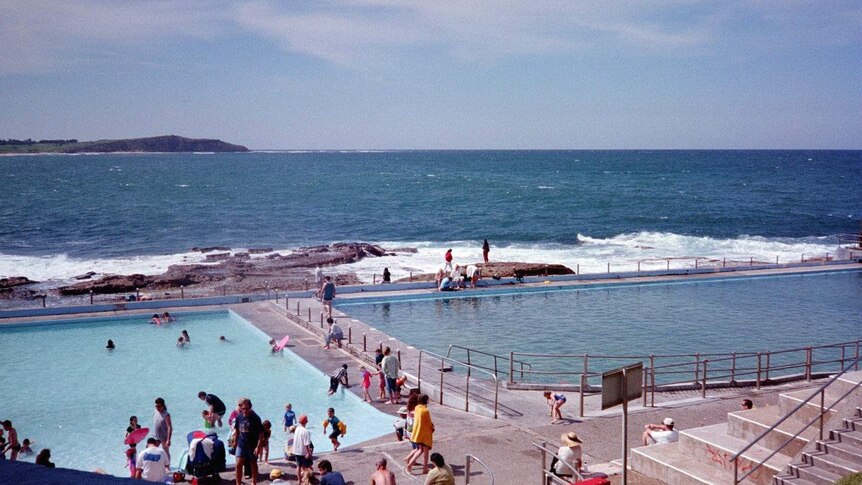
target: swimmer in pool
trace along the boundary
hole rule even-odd
[[[187,330],[183,329],[185,330],[182,330],[181,335],[184,339],[186,343],[190,343],[190,337]]]
[[[154,314],[151,319],[150,322],[152,324],[157,325],[161,325],[162,323],[162,321],[159,315],[158,314]]]
[[[164,312],[162,316],[162,320],[164,323],[168,323],[173,322],[175,321],[175,317],[174,319],[167,311],[165,312]]]
[[[223,336],[223,335],[219,337],[219,342],[226,342],[228,341],[225,336]]]
[[[270,339],[269,343],[271,347],[271,353],[276,354],[274,353],[278,353],[282,350],[278,348],[278,344],[275,339]]]
[[[177,341],[176,345],[178,348],[182,348],[185,347],[186,343],[183,337],[181,336],[180,336]]]
[[[113,341],[110,338],[107,342],[106,349],[110,351],[115,349],[115,345]]]

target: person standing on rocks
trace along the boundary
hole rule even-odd
[[[488,263],[489,261],[489,257],[490,247],[489,243],[487,239],[484,239],[484,240],[482,248],[484,263]]]
[[[445,261],[444,271],[452,271],[453,269],[452,261],[453,261],[452,249],[451,248],[446,251],[446,252],[444,256],[444,263]]]
[[[331,276],[325,276],[324,282],[319,291],[319,297],[321,298],[326,318],[332,318],[332,300],[335,298],[336,292],[335,282],[332,282]]]
[[[314,280],[315,286],[316,288],[320,288],[323,282],[323,274],[322,270],[319,265],[317,265],[314,272]]]

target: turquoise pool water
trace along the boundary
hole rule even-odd
[[[115,475],[126,476],[123,439],[130,415],[138,415],[141,426],[152,427],[153,400],[163,396],[174,421],[172,465],[177,466],[181,452],[186,448],[185,434],[202,427],[201,411],[206,405],[196,397],[201,389],[221,396],[230,410],[239,397],[249,396],[257,413],[274,424],[269,457],[282,458],[286,435],[280,426],[285,403],[292,402],[295,412],[309,414],[309,427],[317,451],[331,451],[331,443],[322,433],[322,422],[330,405],[348,426],[348,433],[341,441],[346,446],[391,432],[393,419],[361,401],[352,392],[340,392],[327,398],[328,378],[289,350],[280,355],[270,354],[266,335],[231,312],[180,314],[177,322],[161,327],[149,325],[146,316],[118,319],[98,319],[56,323],[0,326],[0,354],[4,359],[4,370],[0,375],[0,419],[10,419],[21,437],[37,441],[34,449],[51,448],[53,460],[58,466],[86,470],[101,468]],[[192,344],[181,350],[174,345],[182,329],[189,331]],[[109,352],[104,348],[108,338],[116,343],[116,350]],[[226,421],[218,436],[226,440],[228,433]],[[227,343],[218,342],[220,334],[229,338]]]
[[[629,355],[763,351],[862,339],[862,271],[845,271],[804,275],[683,281],[528,293],[495,291],[475,297],[446,296],[441,299],[384,302],[340,301],[339,309],[412,345],[445,355],[450,344],[458,344],[505,356],[511,351],[539,353]]]

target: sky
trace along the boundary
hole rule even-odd
[[[88,140],[173,135],[220,139],[258,149],[796,149],[862,149],[862,1],[772,1],[436,1],[414,0],[250,1],[0,0],[0,138],[73,138]]]

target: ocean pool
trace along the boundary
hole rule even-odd
[[[334,406],[336,413],[349,427],[341,442],[346,446],[390,433],[392,418],[368,405],[353,393],[341,391],[328,398],[328,377],[291,352],[271,355],[265,334],[232,312],[178,314],[176,322],[160,327],[148,324],[148,316],[94,319],[44,323],[0,325],[0,353],[5,359],[4,372],[0,374],[2,419],[11,419],[21,438],[35,440],[34,451],[48,447],[57,466],[90,471],[99,467],[114,475],[127,476],[123,441],[130,414],[138,416],[140,425],[152,428],[153,400],[163,396],[173,420],[174,430],[171,449],[172,465],[177,467],[181,453],[186,447],[185,434],[202,428],[201,410],[206,406],[196,395],[202,390],[219,395],[230,410],[240,396],[250,397],[259,416],[274,423],[269,459],[282,459],[286,436],[280,425],[285,404],[291,401],[295,412],[309,414],[309,427],[317,452],[331,451],[331,444],[321,431],[327,407]],[[181,350],[174,345],[182,329],[189,331],[192,344]],[[226,441],[229,432],[225,418],[224,428],[218,429],[220,438]],[[109,338],[116,343],[115,351],[107,351],[104,346]],[[229,342],[219,342],[218,336],[225,335]]]
[[[767,351],[862,339],[862,270],[761,277],[736,277],[622,285],[599,285],[591,288],[575,287],[544,291],[536,287],[520,287],[467,294],[435,294],[425,299],[339,301],[337,307],[342,311],[411,345],[445,355],[451,343],[507,357],[510,351],[556,354],[625,355],[716,353]]]

